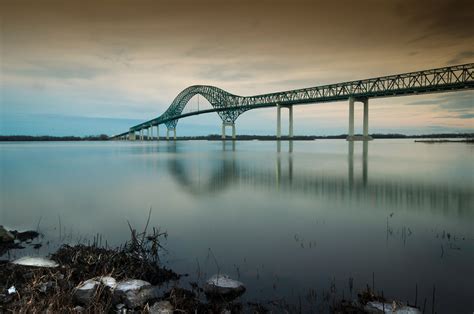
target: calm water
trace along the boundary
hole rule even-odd
[[[138,229],[144,228],[149,208],[152,207],[151,225],[160,226],[170,233],[166,246],[170,251],[162,258],[176,271],[190,274],[188,281],[202,281],[219,269],[247,284],[246,300],[283,298],[309,306],[320,301],[332,286],[338,296],[350,296],[349,279],[353,279],[354,291],[373,284],[387,296],[413,302],[418,284],[418,305],[427,297],[427,310],[431,311],[432,286],[436,287],[436,310],[440,313],[471,313],[474,309],[474,188],[473,145],[452,143],[442,144],[415,143],[411,140],[376,140],[365,146],[359,142],[352,146],[343,140],[323,140],[311,142],[282,142],[279,148],[276,142],[214,142],[140,143],[113,142],[101,143],[0,143],[1,180],[0,223],[14,229],[36,229],[37,225],[49,244],[36,251],[19,251],[1,258],[13,258],[25,254],[48,254],[60,241],[79,242],[89,241],[97,232],[110,244],[120,244],[129,238],[127,220]]]

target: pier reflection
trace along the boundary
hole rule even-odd
[[[300,193],[311,197],[339,201],[362,202],[393,208],[428,208],[432,210],[455,211],[460,214],[470,212],[470,206],[473,201],[469,188],[448,185],[438,182],[392,180],[378,177],[369,180],[369,142],[362,142],[362,158],[355,156],[354,142],[348,142],[347,165],[347,174],[310,173],[312,169],[296,168],[292,141],[288,141],[287,146],[278,141],[275,154],[268,156],[264,161],[245,158],[238,152],[238,142],[233,141],[228,143],[223,142],[222,153],[204,161],[208,165],[197,165],[188,159],[175,157],[168,160],[168,169],[176,181],[182,188],[198,197],[221,192],[236,188],[264,189],[281,193]],[[169,146],[168,151],[176,151],[176,146]],[[199,168],[199,180],[196,179],[196,168]],[[362,167],[354,163],[362,159]],[[355,171],[361,168],[362,174]]]

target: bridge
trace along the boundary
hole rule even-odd
[[[261,108],[277,107],[277,128],[276,135],[278,139],[282,137],[281,126],[281,110],[286,107],[289,111],[289,124],[288,137],[293,138],[293,105],[299,105],[348,100],[349,104],[348,140],[370,140],[369,131],[369,98],[376,98],[424,94],[464,90],[474,88],[474,63],[468,64],[451,66],[440,68],[386,76],[306,88],[251,96],[237,96],[214,86],[198,85],[190,86],[179,93],[165,112],[160,116],[132,127],[126,132],[113,136],[112,139],[127,140],[154,140],[153,129],[156,128],[156,139],[160,141],[159,126],[163,124],[167,127],[166,139],[170,140],[170,132],[173,132],[173,139],[176,139],[176,128],[179,120],[191,116],[216,112],[222,120],[222,139],[226,139],[226,127],[232,127],[232,139],[236,139],[235,121],[243,113],[249,110]],[[211,104],[212,108],[184,113],[183,111],[190,99],[196,95],[201,95]],[[360,138],[354,134],[354,102],[363,102],[363,134]]]

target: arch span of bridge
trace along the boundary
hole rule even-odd
[[[191,116],[216,112],[222,120],[222,139],[226,138],[225,127],[232,127],[232,139],[236,139],[235,121],[243,113],[249,110],[268,107],[277,107],[277,138],[281,138],[281,108],[289,108],[289,123],[288,138],[293,137],[293,105],[298,105],[347,100],[349,103],[348,140],[370,140],[369,131],[369,98],[376,98],[413,95],[474,89],[474,63],[467,64],[387,76],[326,85],[280,92],[250,96],[241,96],[232,94],[217,87],[204,85],[196,85],[188,87],[178,94],[166,111],[158,117],[131,127],[128,131],[114,136],[113,139],[130,140],[136,140],[138,131],[138,140],[155,139],[152,129],[156,128],[156,139],[160,139],[159,126],[163,124],[168,128],[166,138],[170,140],[170,132],[173,132],[173,138],[176,139],[176,128],[179,120]],[[184,113],[183,111],[190,99],[196,95],[201,95],[211,104],[212,108]],[[363,137],[356,137],[354,131],[354,102],[363,102]]]

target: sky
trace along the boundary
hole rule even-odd
[[[161,115],[179,92],[192,84],[214,85],[232,93],[245,96],[292,89],[474,62],[474,0],[430,0],[289,1],[221,0],[217,1],[179,0],[61,0],[0,0],[0,135],[71,135],[116,134],[126,131],[129,127]],[[369,133],[397,133],[414,134],[452,132],[474,132],[474,91],[390,98],[370,99]],[[327,135],[348,133],[348,102],[335,102],[294,107],[294,130],[297,135]],[[237,134],[274,134],[276,127],[276,108],[247,111],[236,120]],[[178,135],[203,135],[220,133],[221,121],[216,112],[180,120],[177,129]],[[203,98],[195,96],[184,110],[211,107]],[[356,132],[362,132],[362,104],[356,103]],[[283,127],[287,127],[287,112],[283,111]]]

